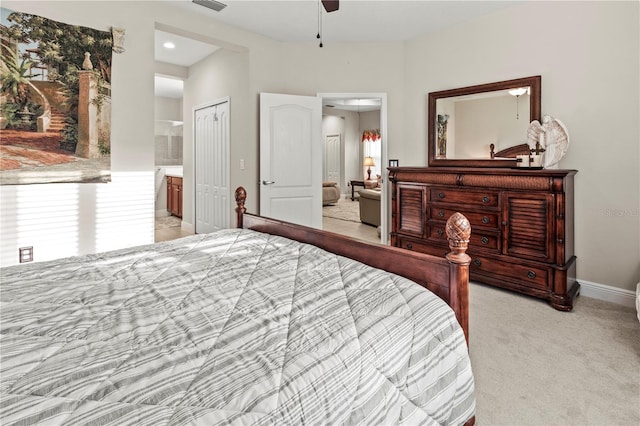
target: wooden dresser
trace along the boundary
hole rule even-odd
[[[580,286],[576,280],[576,259],[574,255],[573,184],[574,170],[530,170],[520,169],[432,167],[428,168],[398,167],[389,169],[389,177],[392,184],[392,211],[391,244],[395,246],[441,256],[449,250],[445,229],[446,219],[457,210],[469,219],[472,229],[468,253],[472,258],[470,269],[471,280],[500,287],[547,300],[557,310],[570,311]]]

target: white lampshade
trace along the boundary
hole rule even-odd
[[[520,96],[527,92],[527,88],[518,88],[510,90],[509,91],[508,93],[513,96]]]

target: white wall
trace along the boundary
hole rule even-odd
[[[205,35],[232,50],[243,44],[254,47],[257,59],[252,66],[264,69],[265,78],[271,78],[271,60],[263,60],[274,47],[261,48],[273,44],[264,37],[238,30],[223,24],[212,25],[207,14],[190,14],[165,2],[53,1],[32,2],[28,1],[3,1],[2,6],[8,9],[41,15],[65,23],[85,26],[107,31],[113,26],[126,29],[125,53],[113,54],[111,156],[112,182],[107,184],[65,184],[0,186],[0,224],[1,240],[0,265],[4,266],[18,263],[18,247],[34,246],[34,260],[39,261],[154,242],[154,77],[156,64],[154,58],[154,31],[157,23],[178,28],[186,28]],[[235,111],[237,133],[243,135],[242,128],[248,128],[247,139],[255,131],[256,123],[249,111],[249,96],[245,95],[237,104],[244,105],[244,110]],[[238,143],[240,152],[247,152],[256,159],[254,142]],[[253,185],[255,181],[251,176],[245,180],[241,175],[234,184]],[[226,37],[233,39],[237,44],[225,42]],[[256,170],[246,173],[255,177]]]
[[[181,121],[183,118],[182,103],[182,99],[164,97],[156,96],[154,99],[154,112],[155,120],[166,120]]]
[[[405,97],[404,102],[406,137],[402,152],[397,155],[403,165],[425,165],[427,97],[428,92],[535,75],[542,75],[542,112],[557,117],[567,125],[572,145],[559,167],[579,170],[575,178],[575,237],[578,279],[633,291],[640,278],[640,207],[639,54],[639,2],[528,2],[409,42],[405,54]]]
[[[405,52],[404,43],[398,42],[374,43],[325,43],[325,47],[320,49],[315,42],[309,43],[286,43],[280,48],[287,53],[281,56],[281,64],[282,90],[292,94],[311,95],[318,93],[387,93],[388,116],[387,138],[389,158],[399,158],[405,143],[405,130],[402,124],[405,111],[404,104],[404,72],[403,67]]]
[[[237,52],[221,49],[190,68],[189,78],[185,80],[184,89],[184,147],[183,220],[195,226],[194,189],[195,182],[193,131],[194,110],[229,97],[230,115],[230,142],[231,182],[244,182],[243,185],[257,180],[258,158],[253,144],[249,143],[250,137],[247,112],[249,105],[249,54],[245,51]],[[236,185],[230,187],[230,208],[235,210],[234,192]],[[251,207],[257,199],[257,193],[254,189],[250,194]],[[235,212],[232,210],[230,217],[235,224]],[[244,171],[239,168],[241,159],[245,165]]]
[[[107,2],[43,2],[3,1],[1,6],[14,10],[39,14],[64,23],[82,25],[102,30],[109,30],[111,26],[127,28],[126,53],[113,54],[111,154],[112,183],[102,184],[64,184],[0,186],[2,247],[0,262],[2,266],[17,263],[18,247],[33,246],[36,261],[153,242],[154,192],[153,170],[154,144],[153,21],[144,17],[146,8],[142,3],[128,5],[128,13],[122,13],[120,6]]]

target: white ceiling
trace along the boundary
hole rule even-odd
[[[192,39],[173,34],[155,29],[155,60],[179,66],[188,67],[208,56],[220,48],[219,47]],[[183,91],[183,81],[177,78],[173,78],[156,75],[155,80],[155,95],[164,97],[175,98],[181,98]],[[163,46],[167,42],[171,42],[176,48],[170,49]]]
[[[411,39],[423,34],[447,27],[512,5],[522,1],[479,1],[381,0],[341,0],[339,10],[331,13],[322,12],[323,39],[325,44],[332,42],[398,41]],[[189,0],[178,0],[176,4],[189,10],[196,11],[219,21],[281,41],[296,42],[315,41],[318,28],[318,0],[220,0],[228,6],[218,12],[193,3]]]
[[[364,42],[408,40],[503,8],[510,7],[526,0],[504,1],[492,1],[474,0],[470,1],[392,0],[341,0],[339,11],[327,13],[322,9],[322,34],[324,46],[328,46],[333,42]],[[280,41],[289,42],[317,42],[319,0],[220,0],[228,6],[218,12],[196,4],[189,0],[177,0],[172,2],[180,9],[192,11],[222,22]],[[187,67],[197,62],[215,51],[217,47],[198,41],[156,30],[155,60]],[[171,89],[165,83],[176,85],[175,81],[156,78],[156,92],[157,96],[181,97],[181,93]],[[170,38],[177,47],[170,52],[161,45]]]
[[[172,64],[188,67],[208,56],[220,48],[207,43],[166,32],[157,30],[155,32],[155,60]],[[165,42],[170,42],[174,44],[176,48],[170,49],[164,47]]]

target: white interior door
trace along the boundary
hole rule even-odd
[[[318,228],[322,229],[322,135],[322,103],[319,97],[299,96],[268,93],[260,93],[260,215]]]
[[[341,176],[340,172],[341,168],[341,138],[339,134],[334,134],[325,136],[325,170],[324,179],[328,181],[334,181],[340,183]]]
[[[230,214],[229,169],[230,159],[229,148],[230,144],[229,123],[229,100],[220,102],[194,110],[195,174],[195,233],[207,233],[230,227]]]

